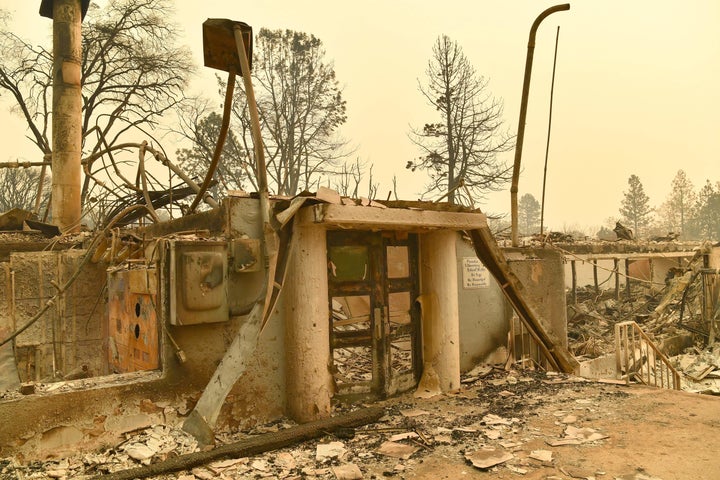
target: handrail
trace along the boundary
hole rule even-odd
[[[615,337],[616,347],[615,351],[617,375],[628,384],[632,378],[646,385],[677,390],[681,390],[680,374],[671,364],[669,360],[659,349],[652,340],[635,321],[626,321],[615,324]]]

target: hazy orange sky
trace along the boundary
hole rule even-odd
[[[556,231],[576,225],[600,225],[608,217],[616,217],[629,175],[638,174],[654,207],[664,201],[677,170],[684,169],[696,186],[720,179],[718,156],[720,143],[720,0],[670,1],[666,0],[572,1],[570,11],[553,14],[542,23],[537,36],[519,194],[530,193],[540,200],[556,26],[561,25],[546,198],[546,224]],[[348,107],[348,121],[341,132],[357,149],[358,156],[374,164],[382,198],[391,187],[391,176],[397,173],[401,198],[417,199],[426,181],[423,173],[405,171],[405,163],[419,154],[407,137],[410,126],[435,121],[433,110],[426,106],[416,84],[422,80],[434,40],[443,33],[459,43],[478,72],[488,78],[491,92],[504,100],[506,124],[516,132],[529,28],[536,16],[555,2],[526,0],[364,1],[360,2],[265,0],[241,2],[234,0],[176,0],[177,21],[184,31],[182,41],[191,47],[199,69],[191,89],[215,92],[214,71],[202,67],[201,21],[216,16],[244,21],[255,28],[288,28],[312,33],[324,42],[328,59],[333,61]],[[0,0],[0,7],[14,12],[13,28],[49,38],[51,22],[37,15],[40,1]],[[5,101],[0,116],[4,126],[0,160],[34,159],[35,151],[18,140],[24,133],[22,120],[7,113]],[[509,188],[489,198],[482,210],[498,213],[509,211]],[[506,158],[512,163],[513,151]]]

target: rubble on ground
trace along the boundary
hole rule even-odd
[[[682,389],[690,392],[720,395],[720,344],[710,342],[708,323],[702,320],[703,298],[701,277],[696,272],[703,266],[699,255],[692,264],[684,269],[672,269],[663,288],[651,291],[644,283],[631,284],[631,295],[622,294],[617,299],[613,290],[596,290],[592,285],[576,289],[576,301],[572,304],[572,295],[567,296],[570,301],[567,307],[569,349],[581,361],[615,355],[615,324],[630,320],[636,322],[670,360],[672,366],[680,372]]]
[[[324,479],[391,478],[410,479],[426,458],[436,455],[462,462],[469,468],[495,472],[502,471],[520,475],[540,469],[555,471],[562,478],[563,472],[575,467],[558,462],[558,453],[564,448],[594,448],[602,446],[608,436],[592,424],[599,398],[620,400],[628,395],[617,385],[595,384],[579,377],[534,371],[506,371],[488,366],[464,378],[463,389],[452,393],[428,398],[417,398],[410,394],[380,402],[386,413],[377,423],[337,432],[333,435],[253,457],[218,461],[187,471],[154,477],[158,479],[207,480],[213,478]],[[157,462],[199,450],[195,440],[179,429],[179,425],[157,425],[128,435],[123,442],[102,451],[59,460],[22,465],[12,459],[0,460],[0,479],[83,479]],[[217,443],[230,443],[254,435],[292,427],[293,422],[283,419],[247,432],[219,432]],[[549,418],[548,429],[529,428],[528,418]],[[336,415],[356,407],[338,404]]]

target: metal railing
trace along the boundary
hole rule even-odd
[[[633,321],[625,321],[615,325],[616,359],[616,368],[619,378],[627,383],[633,380],[651,386],[679,390],[681,389],[679,372],[671,365],[669,360],[658,348],[650,338],[645,334],[637,323]]]

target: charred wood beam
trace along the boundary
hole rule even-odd
[[[508,263],[487,226],[480,229],[472,230],[468,232],[472,240],[474,249],[478,257],[500,285],[503,292],[525,327],[536,342],[540,351],[551,367],[567,373],[572,373],[579,367],[579,363],[563,345],[546,330],[526,300],[523,285],[510,268]]]
[[[234,443],[221,446],[208,451],[202,451],[170,459],[146,466],[93,477],[91,480],[130,480],[138,478],[145,478],[194,468],[215,461],[228,458],[239,458],[255,455],[274,450],[322,436],[342,428],[352,428],[357,427],[378,421],[384,413],[384,409],[380,407],[373,407],[356,411],[340,416],[314,421],[284,430],[260,435]]]

